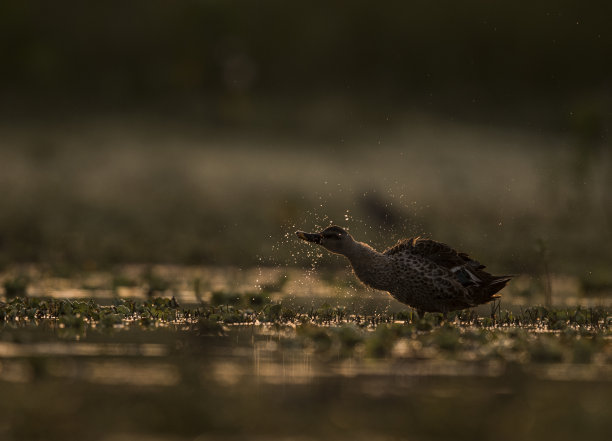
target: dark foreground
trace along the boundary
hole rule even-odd
[[[104,440],[307,439],[516,440],[546,440],[605,439],[612,431],[612,355],[610,310],[603,308],[546,309],[533,307],[516,314],[500,310],[495,317],[479,317],[469,312],[458,313],[445,324],[437,314],[418,317],[410,312],[378,313],[324,305],[313,310],[293,309],[251,296],[231,305],[180,306],[170,299],[143,301],[116,300],[104,307],[92,301],[13,299],[0,307],[0,436],[1,440]]]

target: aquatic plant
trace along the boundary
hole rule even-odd
[[[20,296],[27,296],[27,289],[29,282],[28,276],[23,275],[19,275],[14,277],[6,279],[3,284],[5,296],[9,298]]]

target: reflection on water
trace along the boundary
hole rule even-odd
[[[51,360],[7,360],[0,362],[0,380],[4,381],[21,383],[39,381],[41,376],[41,369],[44,369],[44,377],[49,381],[53,379],[67,379],[73,381],[80,381],[103,384],[145,386],[171,386],[179,383],[180,377],[177,366],[171,364],[154,362],[140,363],[107,360],[101,361],[89,361],[61,360],[53,359]]]
[[[105,384],[127,384],[143,386],[174,385],[184,381],[195,381],[202,387],[211,382],[228,387],[239,387],[245,384],[310,384],[324,378],[353,378],[356,386],[375,378],[450,377],[501,377],[512,374],[519,365],[522,375],[561,381],[612,381],[612,356],[608,343],[601,353],[591,355],[578,363],[565,362],[553,334],[540,332],[541,338],[532,348],[519,349],[526,342],[516,341],[510,329],[507,335],[500,331],[491,343],[474,345],[464,342],[462,351],[457,352],[441,350],[442,339],[436,344],[427,333],[395,340],[386,357],[379,359],[364,357],[363,348],[357,348],[351,355],[333,341],[324,350],[303,339],[292,328],[279,330],[274,325],[236,326],[228,328],[224,337],[198,337],[178,325],[175,331],[159,328],[143,332],[137,328],[127,327],[115,331],[84,336],[81,341],[54,340],[43,342],[26,341],[34,338],[25,327],[11,330],[13,340],[21,339],[25,341],[0,341],[0,381],[25,382],[49,378],[61,378]],[[529,355],[535,360],[546,356],[551,363],[529,363]],[[581,346],[575,344],[573,357],[580,355]],[[473,332],[468,330],[465,338],[480,338]],[[310,338],[329,338],[322,334]],[[501,350],[505,357],[496,355]],[[394,393],[392,389],[383,393]]]
[[[167,355],[167,348],[163,345],[153,343],[139,344],[95,343],[65,342],[55,342],[37,343],[19,344],[7,342],[0,342],[0,358],[9,358],[39,356],[130,356],[156,357]]]
[[[462,350],[453,351],[447,340],[430,340],[439,337],[449,338],[451,329],[428,330],[395,340],[387,355],[381,358],[365,357],[368,347],[358,347],[349,355],[334,337],[344,325],[299,328],[270,325],[227,326],[223,335],[203,335],[183,324],[146,328],[128,326],[84,333],[78,341],[52,332],[39,333],[40,325],[3,325],[0,342],[0,394],[11,399],[0,400],[0,415],[9,415],[7,422],[0,421],[0,440],[51,439],[145,439],[149,435],[167,439],[290,439],[299,432],[307,439],[360,439],[368,433],[367,439],[404,439],[406,433],[420,434],[419,439],[473,439],[476,415],[496,414],[494,419],[476,420],[489,434],[513,430],[521,440],[543,439],[568,440],[580,434],[592,440],[609,429],[609,397],[612,392],[612,356],[605,332],[599,344],[606,345],[587,362],[558,359],[554,344],[559,334],[539,332],[516,342],[515,330],[497,330],[495,334],[477,329],[461,330]],[[528,362],[529,347],[515,357],[499,358],[494,351],[516,352],[531,338],[542,338],[552,346],[539,349],[548,362]],[[523,407],[537,410],[538,420],[551,428],[546,436],[532,436],[535,427],[512,429],[516,418],[527,420],[532,414]],[[429,436],[441,417],[452,426],[439,428],[440,437]],[[366,328],[362,331],[369,338],[378,338],[382,324],[377,330]],[[550,402],[565,403],[553,412],[548,408]],[[494,339],[473,345],[469,341],[485,337]],[[575,428],[565,434],[562,421]],[[24,419],[41,422],[28,426]]]
[[[83,370],[82,378],[86,381],[97,382],[103,384],[107,384],[145,386],[172,386],[177,384],[180,380],[180,374],[176,365],[164,363],[157,363],[137,364],[121,361],[106,361],[102,362],[88,362]]]

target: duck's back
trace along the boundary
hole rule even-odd
[[[504,277],[495,277],[484,271],[484,265],[470,258],[467,254],[459,252],[443,243],[428,239],[422,239],[417,237],[401,241],[384,252],[393,268],[394,279],[387,289],[397,300],[426,311],[448,311],[467,308],[490,301],[497,296],[493,295],[502,288],[510,278]]]

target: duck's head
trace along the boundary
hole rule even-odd
[[[308,233],[300,231],[296,231],[296,235],[301,239],[318,244],[334,253],[341,254],[346,254],[346,253],[350,246],[354,241],[351,235],[347,231],[340,227],[334,225],[327,228],[318,233]]]

